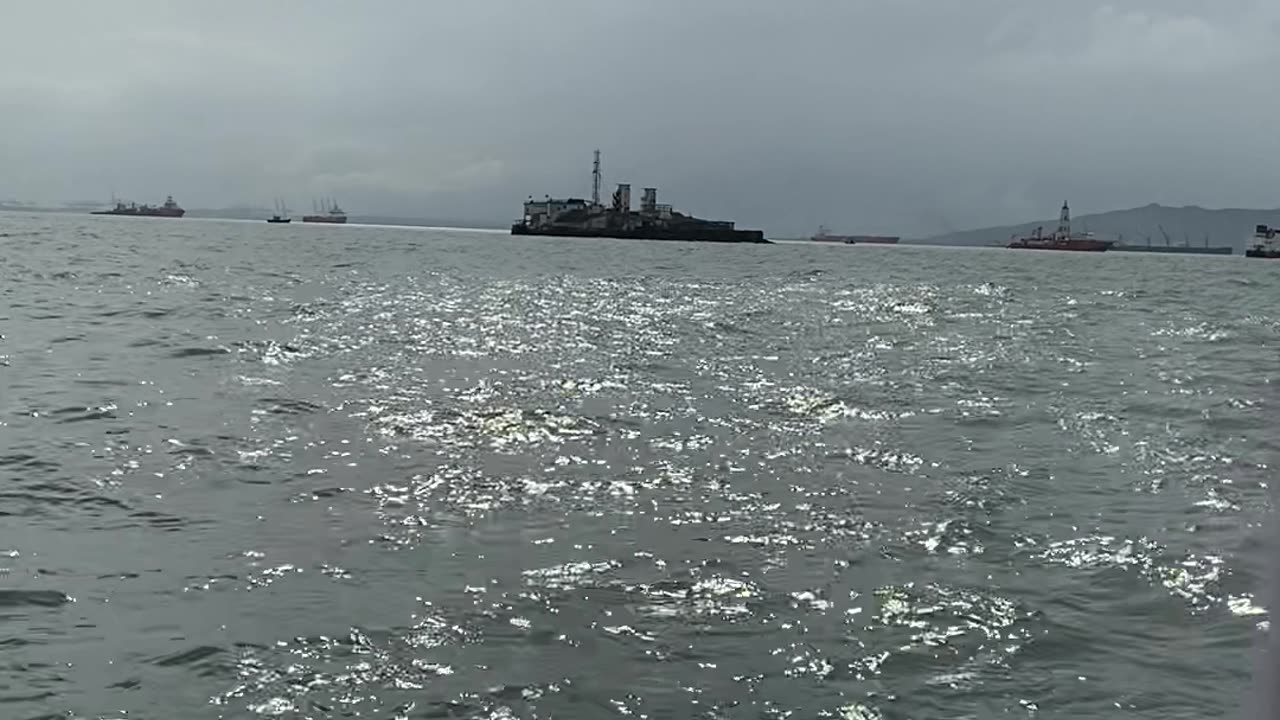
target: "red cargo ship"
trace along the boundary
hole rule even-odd
[[[126,203],[117,200],[113,209],[92,212],[93,215],[110,215],[144,217],[182,218],[185,214],[185,210],[178,205],[171,196],[167,196],[166,200],[163,205],[156,207],[145,204]]]
[[[1068,205],[1064,202],[1061,212],[1059,225],[1056,231],[1047,237],[1042,235],[1042,228],[1037,228],[1031,236],[1016,239],[1007,245],[1009,249],[1019,249],[1098,252],[1106,251],[1113,245],[1112,241],[1098,240],[1088,233],[1073,235],[1070,230],[1070,213]]]

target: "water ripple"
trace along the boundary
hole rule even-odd
[[[872,720],[901,717],[1197,717],[1221,714],[1238,699],[1250,647],[1270,616],[1256,596],[1276,442],[1264,429],[1275,401],[1273,275],[1258,264],[1152,258],[1141,274],[1122,261],[904,247],[844,253],[809,247],[709,248],[673,243],[595,243],[430,230],[273,228],[244,223],[114,223],[92,218],[18,216],[0,240],[14,262],[0,269],[8,309],[0,345],[6,392],[0,399],[0,516],[0,645],[11,659],[0,671],[6,716],[361,717],[814,717]]]

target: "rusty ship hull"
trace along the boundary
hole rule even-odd
[[[1053,239],[1023,238],[1010,243],[1007,247],[1013,249],[1063,251],[1084,252],[1103,252],[1109,250],[1112,244],[1107,241],[1088,239]]]

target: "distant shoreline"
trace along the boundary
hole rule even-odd
[[[373,225],[424,228],[449,228],[475,230],[509,230],[508,226],[476,220],[409,218],[369,215],[350,215],[348,225]],[[267,209],[222,210],[193,209],[187,210],[185,219],[198,219],[255,222],[265,222],[273,212]],[[85,216],[100,206],[50,207],[0,204],[0,213],[31,213]]]
[[[1206,208],[1195,206],[1167,206],[1152,203],[1145,206],[1080,215],[1072,219],[1075,224],[1099,237],[1132,246],[1153,245],[1231,246],[1236,254],[1242,253],[1252,229],[1259,224],[1280,226],[1280,209]],[[899,246],[988,247],[1003,247],[1011,237],[1032,233],[1038,227],[1052,227],[1054,221],[1045,220],[957,231],[928,236],[902,235]],[[449,228],[507,232],[511,226],[502,221],[467,218],[430,218],[365,215],[350,215],[348,224],[424,228]],[[267,208],[235,207],[219,209],[191,209],[186,216],[192,219],[215,219],[258,222],[267,220],[273,212]],[[55,207],[0,202],[0,213],[48,213],[82,215],[101,208],[101,204],[84,201]],[[793,229],[773,235],[766,230],[766,238],[786,243],[803,237]]]

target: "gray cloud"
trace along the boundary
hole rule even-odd
[[[336,194],[352,212],[504,220],[527,194],[584,194],[592,148],[605,152],[606,181],[653,185],[676,207],[781,233],[808,231],[821,222],[843,230],[916,234],[1051,215],[1064,197],[1080,212],[1138,204],[1275,205],[1280,176],[1273,72],[1280,62],[1280,5],[1270,0],[1135,0],[1029,3],[1022,0],[833,0],[565,1],[543,6],[512,0],[449,3],[414,0],[230,2],[12,0],[0,33],[0,196],[49,202],[104,197],[112,190],[138,200],[157,200],[170,191],[190,207],[269,201],[279,194],[302,206],[315,194]]]

